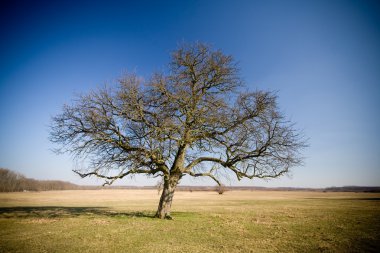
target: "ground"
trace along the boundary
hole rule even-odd
[[[372,193],[333,193],[311,192],[249,191],[229,191],[221,195],[215,192],[176,192],[172,208],[174,220],[161,220],[152,218],[158,205],[159,195],[152,190],[78,190],[69,191],[0,193],[0,252],[230,252],[380,252],[380,194]]]

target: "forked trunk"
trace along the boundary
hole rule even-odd
[[[161,195],[159,204],[158,209],[155,216],[156,218],[165,219],[171,219],[170,211],[173,198],[176,187],[179,181],[179,176],[175,175],[174,176],[170,176],[169,179],[165,179],[164,182],[163,190]]]

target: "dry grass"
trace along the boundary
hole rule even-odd
[[[177,192],[173,203],[174,221],[152,219],[159,197],[156,190],[90,190],[88,191],[58,191],[52,192],[0,193],[0,252],[380,252],[380,194],[366,193],[279,192],[259,191],[229,191],[221,195],[215,192]]]

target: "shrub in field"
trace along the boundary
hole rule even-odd
[[[219,186],[218,184],[215,188],[215,191],[219,193],[217,194],[221,194],[220,195],[224,193],[227,189],[225,185],[221,184]]]

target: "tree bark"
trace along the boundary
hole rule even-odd
[[[171,206],[175,190],[181,176],[177,175],[171,175],[164,179],[164,184],[163,189],[158,207],[158,209],[155,216],[156,218],[165,219],[172,219],[171,214],[170,216]]]

